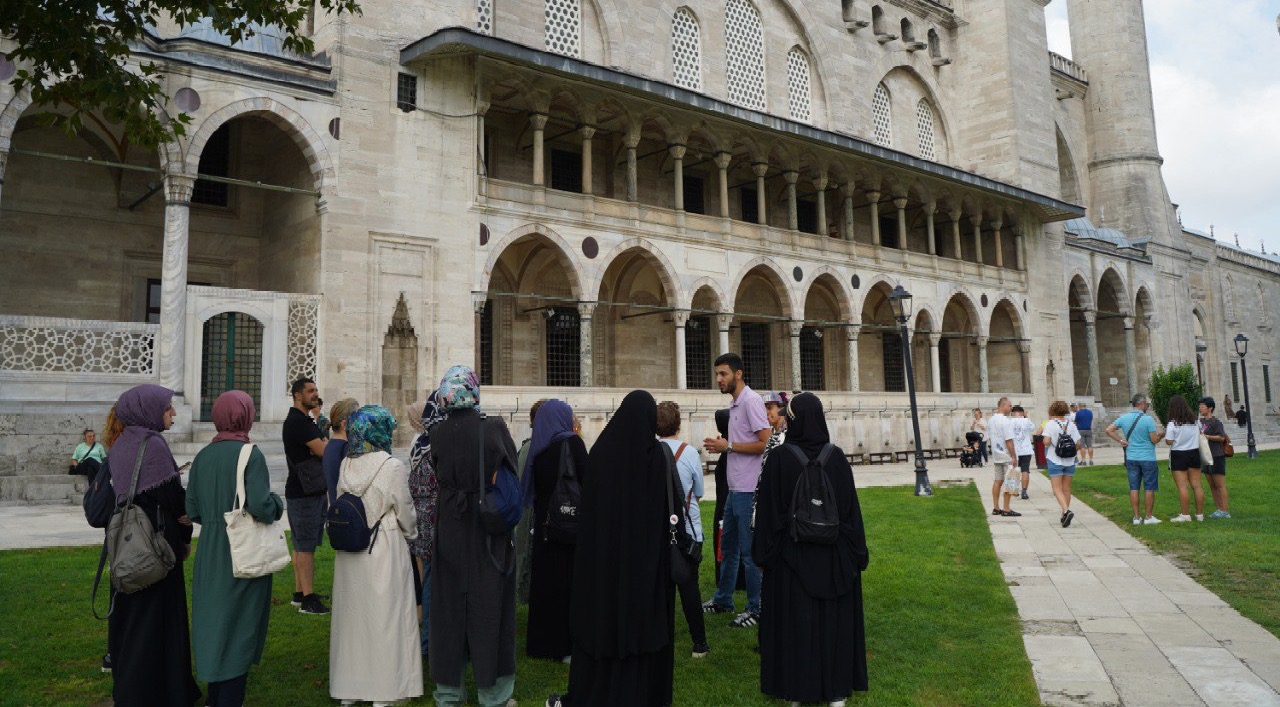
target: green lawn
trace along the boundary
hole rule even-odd
[[[871,690],[850,703],[873,705],[1026,705],[1040,702],[1024,650],[1019,619],[997,563],[983,510],[972,487],[940,488],[933,499],[914,499],[910,487],[866,489],[861,494],[872,558],[864,583]],[[0,705],[90,704],[109,700],[111,681],[97,669],[105,642],[105,625],[93,619],[89,609],[89,592],[98,553],[96,547],[0,552]],[[276,578],[273,615],[264,662],[250,673],[249,698],[253,705],[328,705],[328,618],[301,615],[287,603],[293,586],[287,570]],[[727,615],[711,615],[708,630],[712,653],[703,660],[692,660],[687,629],[677,608],[676,705],[778,705],[760,694],[754,631],[729,629]],[[548,694],[566,688],[568,666],[521,658],[517,675],[516,697],[524,706],[540,705]],[[330,586],[332,563],[331,550],[318,556],[318,587]],[[701,565],[704,598],[714,586],[710,561]],[[711,504],[704,504],[704,519],[712,516]],[[426,697],[413,704],[432,704]]]
[[[1201,583],[1246,616],[1280,637],[1280,563],[1280,451],[1262,451],[1256,460],[1247,459],[1242,443],[1235,457],[1227,460],[1227,481],[1232,519],[1173,524],[1167,520],[1180,512],[1177,493],[1166,459],[1160,461],[1160,475],[1154,514],[1165,522],[1154,526],[1132,526],[1127,479],[1123,467],[1114,466],[1077,470],[1072,494],[1143,541],[1156,552],[1172,556]],[[1207,478],[1204,482],[1206,515],[1214,510]]]

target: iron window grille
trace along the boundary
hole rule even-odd
[[[579,387],[581,379],[580,374],[581,359],[580,338],[581,334],[579,314],[576,308],[568,307],[556,307],[545,311],[550,312],[546,324],[545,360],[546,364],[546,385],[560,387]]]
[[[691,316],[686,326],[685,346],[686,366],[686,384],[689,389],[712,389],[712,376],[713,362],[711,351],[712,318],[708,316]]]
[[[740,326],[741,354],[744,367],[744,381],[752,388],[758,390],[769,390],[771,386],[770,324],[761,322],[743,322]]]
[[[551,149],[551,188],[569,192],[581,193],[583,189],[582,158],[579,153],[556,149]]]
[[[800,341],[801,386],[804,390],[815,391],[826,390],[825,379],[825,357],[823,333],[818,327],[802,327]]]
[[[230,127],[224,123],[211,135],[201,153],[198,170],[202,174],[226,178],[230,176]],[[228,207],[230,199],[230,185],[198,178],[194,184],[191,199],[191,203],[213,206]]]
[[[1264,386],[1264,397],[1266,403],[1272,403],[1272,394],[1269,373],[1269,365],[1262,365],[1262,371]]]
[[[480,343],[480,377],[482,385],[494,385],[493,364],[494,357],[493,344],[493,300],[486,300],[480,315],[480,329],[479,333]]]
[[[417,77],[411,74],[403,73],[399,73],[397,79],[397,94],[396,103],[398,108],[405,112],[411,112],[415,110],[417,106]]]
[[[230,390],[242,390],[252,397],[260,416],[261,400],[263,341],[263,326],[257,319],[245,313],[225,312],[208,319],[203,326],[201,417],[206,420],[211,418],[213,403],[221,394]]]
[[[1230,364],[1232,384],[1232,397],[1237,401],[1241,399],[1239,385],[1239,379],[1238,362],[1231,362]]]
[[[894,333],[885,332],[881,334],[885,389],[886,392],[904,392],[906,388],[902,342],[901,337]]]

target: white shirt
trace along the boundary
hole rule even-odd
[[[1000,413],[993,414],[987,424],[987,437],[989,441],[990,452],[993,462],[999,464],[1010,464],[1014,461],[1010,456],[1007,449],[1006,442],[1014,437],[1013,427],[1011,419]]]
[[[1199,428],[1197,424],[1182,425],[1171,421],[1166,428],[1166,439],[1174,441],[1170,449],[1174,451],[1199,450]]]
[[[686,519],[686,528],[695,542],[703,542],[703,535],[699,502],[704,493],[703,477],[701,461],[697,449],[689,444],[676,462],[677,470],[683,489],[683,495],[675,501],[683,505],[688,500],[688,513]],[[673,455],[678,451],[682,443],[679,439],[661,439],[663,443],[667,444]]]
[[[1032,440],[1032,431],[1034,426],[1031,420],[1027,418],[1012,418],[1010,421],[1013,426],[1013,431],[1015,451],[1019,457],[1032,455],[1034,451]]]
[[[1074,466],[1077,462],[1077,458],[1062,459],[1055,454],[1057,440],[1064,431],[1077,443],[1077,455],[1078,453],[1078,446],[1081,436],[1074,423],[1070,421],[1061,421],[1051,418],[1046,422],[1043,432],[1045,444],[1045,452],[1046,460],[1060,466]]]

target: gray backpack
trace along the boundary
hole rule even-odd
[[[111,585],[116,591],[131,594],[146,588],[162,580],[175,565],[176,559],[173,551],[163,534],[163,512],[159,513],[160,529],[155,529],[143,509],[135,505],[134,501],[142,459],[148,440],[144,440],[139,452],[127,498],[113,516],[106,533],[106,549],[110,567]]]

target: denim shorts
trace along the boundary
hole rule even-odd
[[[1073,477],[1076,469],[1075,465],[1060,465],[1051,461],[1047,461],[1047,469],[1049,477],[1066,476]]]
[[[1158,466],[1156,461],[1142,461],[1126,460],[1125,465],[1128,477],[1130,491],[1137,491],[1141,488],[1149,492],[1154,492],[1158,490]]]
[[[316,496],[290,498],[286,499],[286,509],[295,552],[314,553],[322,539],[327,508],[327,496],[323,493]]]

